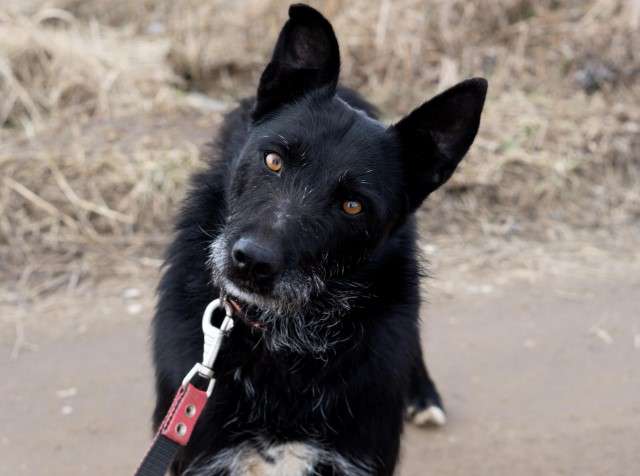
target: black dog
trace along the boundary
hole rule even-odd
[[[471,145],[478,129],[487,86],[485,79],[467,80],[430,100],[390,128],[377,121],[375,109],[354,92],[337,87],[340,64],[338,44],[330,23],[311,7],[295,5],[278,39],[273,56],[261,77],[256,97],[245,101],[227,117],[208,168],[195,176],[177,225],[177,235],[169,250],[153,332],[158,400],[153,421],[158,426],[184,376],[202,354],[200,319],[207,303],[224,291],[236,308],[236,324],[216,364],[218,378],[213,398],[203,415],[187,448],[181,452],[173,469],[176,474],[213,475],[391,475],[396,465],[404,412],[409,407],[422,419],[426,410],[437,420],[444,416],[439,397],[422,361],[418,327],[420,269],[415,248],[416,236],[413,213],[430,193],[447,181]]]

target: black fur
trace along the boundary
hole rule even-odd
[[[421,106],[395,126],[385,127],[376,118],[376,109],[352,91],[338,88],[339,50],[331,26],[317,11],[299,4],[291,8],[271,61],[261,77],[257,98],[245,100],[226,117],[207,169],[195,175],[179,218],[159,291],[160,298],[152,328],[157,395],[154,423],[157,427],[184,375],[202,355],[201,318],[205,306],[225,288],[243,309],[216,363],[217,381],[214,395],[187,448],[181,452],[173,470],[178,475],[229,448],[251,447],[272,465],[267,446],[285,442],[307,442],[343,458],[364,474],[391,475],[396,465],[405,409],[409,402],[420,409],[441,401],[422,361],[418,325],[420,272],[415,248],[416,236],[413,213],[427,195],[447,180],[475,138],[487,84],[480,79],[466,81]],[[234,253],[241,238],[251,243],[251,259],[268,266],[268,273],[248,272]],[[330,458],[319,458],[313,474],[344,474],[346,470]],[[273,151],[283,159],[283,169],[277,174],[265,167],[264,156]],[[352,216],[343,212],[342,203],[355,200],[362,204],[362,213]],[[231,474],[212,465],[206,474]]]

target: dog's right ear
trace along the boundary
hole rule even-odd
[[[410,209],[415,210],[430,193],[442,185],[449,179],[472,144],[478,131],[481,115],[487,92],[487,81],[482,78],[474,78],[462,82],[436,96],[416,109],[391,128],[400,140],[403,160],[406,169],[407,193]]]
[[[266,114],[314,89],[326,87],[329,93],[334,92],[337,85],[340,66],[340,60],[338,43],[331,24],[316,10],[306,5],[296,4],[289,7],[289,19],[284,26],[277,41],[271,61],[263,72],[259,84],[253,117],[256,121]]]

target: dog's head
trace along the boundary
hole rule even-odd
[[[393,126],[386,126],[343,101],[337,93],[340,58],[337,40],[330,24],[321,14],[308,6],[294,5],[277,41],[273,55],[260,80],[248,140],[231,165],[226,193],[228,214],[224,228],[212,247],[212,265],[218,285],[241,301],[263,309],[287,314],[296,313],[319,297],[339,306],[348,306],[349,286],[354,284],[350,277],[380,249],[406,217],[416,209],[428,195],[448,180],[474,140],[478,128],[487,86],[483,78],[465,81],[426,102]],[[341,292],[329,292],[337,286]]]

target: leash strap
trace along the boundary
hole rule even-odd
[[[182,385],[176,395],[168,412],[162,422],[151,446],[134,476],[157,476],[164,475],[175,458],[180,448],[186,446],[194,428],[207,402],[208,398],[206,391],[201,390],[189,383],[186,387]]]
[[[203,315],[202,324],[204,336],[204,347],[202,363],[197,363],[185,377],[175,396],[173,401],[158,430],[149,450],[137,470],[134,476],[164,476],[181,448],[187,445],[197,422],[200,417],[213,390],[215,381],[212,369],[223,340],[233,328],[232,309],[226,300],[216,299],[207,306]],[[223,306],[225,310],[225,316],[219,328],[214,326],[210,320],[215,310]],[[190,382],[196,375],[208,381],[207,390],[201,390]]]
[[[164,437],[157,437],[153,443],[135,474],[135,476],[158,476],[165,475],[175,458],[180,448],[180,445]]]

